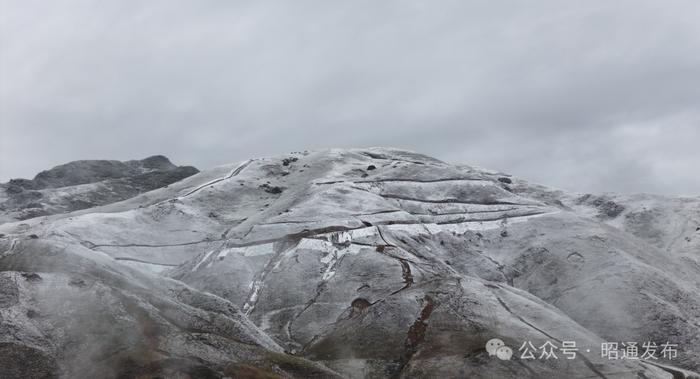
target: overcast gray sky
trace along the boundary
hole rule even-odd
[[[476,1],[357,1],[174,1],[68,1],[0,0],[0,182],[13,177],[33,177],[38,171],[75,159],[134,159],[162,153],[178,164],[192,164],[201,169],[253,157],[329,147],[390,146],[418,151],[451,162],[498,169],[540,183],[577,191],[646,192],[700,196],[700,0]]]

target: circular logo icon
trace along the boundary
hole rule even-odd
[[[513,352],[511,348],[507,346],[500,346],[496,351],[496,355],[499,359],[504,360],[510,360],[513,354]]]
[[[499,339],[495,338],[490,340],[486,343],[486,350],[490,356],[496,355],[497,350],[501,347],[505,346],[504,342]]]

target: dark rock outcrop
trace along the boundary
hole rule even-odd
[[[5,195],[4,201],[0,200],[0,207],[4,212],[4,220],[24,220],[35,217],[67,212],[94,207],[124,200],[143,193],[174,183],[199,172],[196,168],[189,166],[175,166],[165,156],[157,155],[145,159],[122,162],[106,160],[87,160],[71,162],[39,173],[34,179],[11,179],[8,183],[0,184],[0,191],[4,191]]]

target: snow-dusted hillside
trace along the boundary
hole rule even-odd
[[[20,376],[27,360],[37,361],[37,377],[135,377],[139,375],[199,377],[498,378],[691,378],[700,368],[700,198],[668,198],[648,195],[574,194],[543,187],[499,173],[445,163],[419,154],[389,149],[366,149],[294,153],[280,157],[254,159],[205,171],[166,186],[120,202],[0,225],[0,364]],[[600,356],[603,342],[677,343],[677,356],[650,360],[612,359]],[[523,343],[561,345],[574,341],[579,351],[574,359],[524,359],[518,349]],[[514,351],[511,360],[502,360],[486,351],[487,341],[497,338]]]

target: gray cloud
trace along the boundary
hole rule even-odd
[[[162,152],[178,163],[204,168],[257,156],[328,147],[391,146],[419,151],[448,161],[498,169],[551,186],[580,191],[613,191],[700,195],[700,180],[693,172],[700,160],[700,3],[694,0],[561,2],[481,1],[280,1],[266,2],[200,1],[0,1],[0,180],[32,176],[38,171],[69,160],[92,158],[134,159]]]

